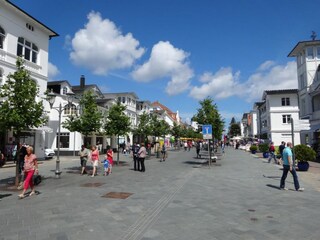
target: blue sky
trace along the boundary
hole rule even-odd
[[[73,85],[79,84],[80,75],[85,75],[87,84],[97,84],[103,92],[135,92],[141,100],[159,101],[174,111],[178,110],[184,121],[189,119],[197,112],[199,101],[208,96],[212,97],[222,115],[228,125],[233,115],[239,121],[243,113],[251,110],[254,102],[260,100],[263,90],[297,88],[296,64],[294,59],[286,57],[298,41],[309,40],[312,31],[319,32],[320,18],[316,17],[320,4],[318,0],[301,1],[297,0],[228,0],[224,1],[212,0],[57,0],[12,0],[12,2],[49,27],[61,36],[50,40],[49,59],[50,65],[49,76],[50,80],[67,80]]]

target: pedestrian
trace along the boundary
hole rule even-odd
[[[167,155],[166,151],[166,147],[164,143],[162,146],[161,152],[162,156],[162,157],[160,161],[161,162],[166,160]]]
[[[24,166],[24,159],[27,154],[26,147],[28,147],[24,144],[21,144],[20,142],[19,147],[19,154],[18,158],[19,172],[20,184],[19,182],[18,188],[19,190],[23,188],[24,176],[23,172]]]
[[[184,145],[184,150],[187,151],[188,145],[188,144],[185,140]]]
[[[292,149],[292,143],[288,141],[287,146],[283,151],[283,172],[280,183],[280,189],[285,190],[287,190],[287,188],[285,188],[285,181],[287,177],[288,172],[290,171],[291,175],[292,174],[296,191],[302,191],[305,189],[300,187],[297,174],[295,169],[295,165],[292,156],[292,152],[291,147]]]
[[[86,167],[87,161],[89,157],[90,153],[89,149],[86,148],[84,144],[83,146],[82,144],[81,149],[79,152],[80,160],[81,169],[81,173],[80,173],[81,175],[86,174],[87,174]]]
[[[280,161],[279,159],[279,163],[280,165],[283,157],[282,154],[283,156],[283,151],[285,147],[285,144],[287,144],[283,141],[282,140],[280,147],[279,145],[279,150],[281,157]]]
[[[138,152],[139,161],[141,165],[141,170],[140,170],[141,172],[145,172],[145,166],[144,162],[146,155],[146,149],[143,142],[142,144],[141,142],[141,146]]]
[[[134,171],[140,171],[140,166],[138,154],[140,148],[139,144],[135,143],[134,144],[132,148],[132,153],[134,164]]]
[[[107,171],[107,175],[111,174],[112,173],[113,161],[113,151],[111,147],[112,146],[107,146],[107,152],[106,157],[109,164],[108,167]]]
[[[269,148],[269,156],[268,163],[270,163],[273,158],[274,160],[274,162],[277,163],[277,160],[275,155],[275,151],[274,142],[271,142]]]
[[[99,162],[99,152],[97,148],[95,147],[97,146],[92,146],[91,149],[91,161],[93,166],[93,170],[91,178],[92,176],[93,178],[96,174],[97,176],[97,169]]]
[[[31,196],[35,194],[35,189],[33,181],[33,177],[34,173],[37,173],[38,175],[38,167],[37,158],[35,154],[33,154],[33,148],[30,146],[29,145],[26,149],[27,154],[25,155],[24,160],[24,172],[25,176],[24,187],[22,193],[19,195],[17,196],[21,199],[25,198],[25,194],[29,187],[30,185],[31,191],[29,195],[30,196]]]
[[[201,146],[200,141],[198,141],[196,145],[196,150],[197,158],[201,158],[200,152]]]

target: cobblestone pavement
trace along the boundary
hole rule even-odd
[[[77,157],[61,157],[61,179],[54,179],[55,160],[44,161],[40,166],[40,172],[45,178],[37,188],[39,194],[18,201],[18,192],[4,191],[5,184],[13,176],[14,168],[9,167],[0,169],[0,180],[2,184],[0,190],[0,240],[14,239],[71,240],[75,239],[150,240],[162,240],[185,239],[192,240],[217,239],[221,240],[236,239],[250,240],[277,239],[319,239],[320,231],[318,226],[320,221],[319,206],[319,178],[318,165],[314,166],[309,173],[298,172],[300,183],[306,189],[303,193],[294,191],[292,177],[288,174],[287,183],[288,191],[282,191],[278,189],[282,171],[278,165],[268,164],[266,160],[242,151],[229,148],[224,155],[216,163],[209,166],[204,159],[195,159],[195,150],[188,151],[170,151],[168,161],[162,162],[155,158],[146,161],[146,173],[132,171],[132,158],[120,154],[121,166],[114,166],[112,174],[105,177],[101,175],[94,178],[79,175],[79,161]]]

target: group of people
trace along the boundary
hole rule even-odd
[[[283,171],[282,176],[280,182],[280,189],[284,190],[288,190],[285,187],[285,181],[287,177],[288,171],[292,174],[294,182],[295,190],[298,191],[303,191],[304,189],[300,187],[299,181],[298,178],[295,167],[295,163],[293,158],[292,147],[292,143],[288,141],[287,145],[284,141],[282,141],[280,147],[279,145],[279,150],[281,157],[279,160],[277,160],[275,152],[274,142],[271,142],[269,148],[269,158],[268,162],[270,163],[273,158],[276,164],[282,164],[283,166]]]
[[[79,152],[81,168],[81,175],[88,174],[88,173],[86,169],[88,160],[90,160],[92,164],[93,169],[91,177],[93,177],[97,175],[97,169],[99,165],[99,151],[96,146],[93,145],[91,148],[91,151],[83,145],[82,144],[80,152],[79,150]],[[105,157],[102,162],[104,167],[104,176],[106,176],[112,173],[113,159],[113,151],[111,147],[107,146],[106,154]]]
[[[134,164],[134,171],[146,172],[145,171],[145,166],[144,162],[147,155],[147,151],[144,143],[141,143],[141,147],[139,144],[135,143],[134,144],[132,147],[132,151]]]

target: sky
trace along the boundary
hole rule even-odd
[[[232,0],[69,0],[10,0],[15,4],[60,35],[49,41],[49,80],[67,80],[72,85],[79,85],[80,76],[85,74],[86,84],[95,84],[104,92],[135,92],[140,100],[159,101],[173,111],[178,111],[184,121],[189,121],[200,106],[199,102],[207,97],[211,97],[228,126],[232,117],[240,121],[244,112],[250,112],[255,101],[260,101],[264,90],[289,89],[298,88],[295,58],[287,58],[289,53],[299,41],[310,40],[312,31],[320,34],[320,18],[316,16],[320,5],[318,0]]]

